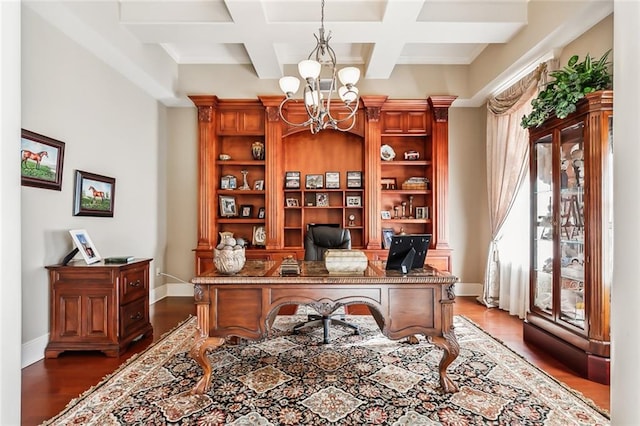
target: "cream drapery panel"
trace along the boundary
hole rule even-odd
[[[538,93],[540,83],[544,81],[548,64],[544,63],[501,94],[489,100],[487,104],[487,177],[491,240],[489,246],[484,280],[483,293],[478,300],[489,307],[502,307],[519,316],[524,317],[526,293],[522,288],[513,289],[523,301],[519,307],[513,307],[514,303],[505,302],[506,307],[501,305],[500,300],[506,289],[501,289],[500,258],[499,243],[505,222],[513,206],[528,169],[528,130],[521,127],[520,123],[523,116],[531,112],[531,102]],[[519,271],[506,271],[504,279],[513,275],[525,288],[529,273],[523,271],[520,261]],[[522,239],[523,248],[528,248],[528,239]]]

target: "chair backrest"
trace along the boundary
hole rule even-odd
[[[327,249],[351,249],[351,240],[350,231],[344,228],[324,226],[315,226],[309,228],[305,237],[304,245],[305,251],[305,260],[323,260],[323,256]]]

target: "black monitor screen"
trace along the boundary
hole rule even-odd
[[[432,234],[408,234],[406,235],[393,235],[389,249],[386,265],[386,270],[398,270],[406,274],[410,269],[423,268],[426,256],[429,246]]]

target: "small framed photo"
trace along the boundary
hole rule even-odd
[[[322,189],[324,186],[324,176],[321,174],[308,174],[310,175],[306,175],[305,186],[306,189]]]
[[[253,207],[252,205],[241,205],[240,208],[240,217],[244,218],[248,218],[252,217]]]
[[[358,207],[362,206],[361,197],[360,195],[356,195],[352,196],[346,196],[346,205],[349,207]]]
[[[347,174],[347,188],[362,188],[362,172],[360,171],[348,171]]]
[[[237,179],[235,176],[231,175],[226,175],[221,177],[220,188],[223,189],[236,189],[237,187]]]
[[[62,187],[62,177],[65,143],[24,129],[21,130],[21,185],[61,191]]]
[[[261,225],[259,226],[254,226],[253,229],[252,245],[257,246],[265,246],[266,244],[266,231],[265,226]]]
[[[391,219],[391,212],[387,210],[383,210],[382,212],[381,210],[381,219],[385,220],[390,219]]]
[[[383,190],[392,190],[397,189],[397,183],[396,178],[390,177],[384,177],[382,178],[381,179],[381,186]]]
[[[301,187],[300,184],[300,177],[301,175],[299,171],[286,171],[285,174],[285,188],[288,189],[298,189]]]
[[[75,177],[74,210],[74,216],[86,216],[113,217],[114,213],[115,187],[115,178],[108,177],[78,170],[77,169]]]
[[[70,234],[75,245],[78,249],[87,264],[92,264],[102,259],[98,252],[95,246],[89,236],[86,230],[82,229],[77,229],[75,230],[69,230]]]
[[[427,219],[428,217],[428,207],[415,207],[415,215],[416,219]]]
[[[219,200],[220,216],[223,217],[234,217],[238,215],[236,203],[236,198],[232,196],[219,196]]]
[[[256,180],[254,183],[254,190],[264,190],[264,180],[260,179],[261,180]]]
[[[329,200],[328,193],[324,192],[319,192],[321,193],[316,193],[316,206],[319,207],[324,207],[329,206]]]
[[[382,238],[383,248],[385,249],[389,249],[391,245],[392,237],[394,234],[394,232],[393,228],[382,228]]]
[[[340,188],[340,172],[326,172],[325,175],[325,188],[330,189],[336,189]]]
[[[286,206],[289,207],[299,207],[299,202],[297,198],[287,198],[286,201]]]
[[[257,214],[258,219],[265,219],[265,209],[264,207],[260,207],[258,211],[258,216]]]

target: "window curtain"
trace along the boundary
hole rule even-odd
[[[528,130],[521,127],[520,123],[523,116],[531,112],[531,102],[538,93],[539,87],[544,81],[548,64],[544,63],[501,94],[489,100],[487,104],[487,177],[491,240],[489,244],[482,295],[477,299],[488,307],[499,307],[523,319],[528,306],[529,257],[529,196],[528,185],[523,185],[528,174],[528,159],[529,151]]]

